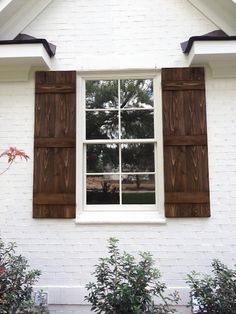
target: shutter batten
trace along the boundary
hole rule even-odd
[[[40,205],[44,204],[67,205],[75,205],[75,203],[74,194],[68,194],[70,193],[65,194],[61,193],[53,194],[43,194],[37,193],[34,197],[34,204]]]
[[[205,89],[204,82],[194,81],[164,81],[162,85],[163,90],[174,90],[182,90],[180,91],[187,90],[203,90]]]
[[[75,138],[35,138],[35,147],[75,147],[76,142]]]
[[[176,146],[183,145],[194,145],[199,146],[208,144],[207,143],[207,137],[206,135],[202,135],[188,136],[189,135],[183,136],[183,135],[181,136],[165,136],[164,141],[164,145],[167,146],[172,146],[178,145]]]
[[[165,198],[165,215],[170,218],[179,217],[210,217],[209,189],[208,168],[207,136],[206,115],[205,90],[204,68],[168,68],[162,70],[162,96],[163,108],[164,164]]]
[[[76,134],[76,127],[75,123],[76,111],[76,72],[53,71],[51,72],[36,72],[35,105],[35,132],[34,175],[33,218],[75,218],[75,180],[76,158],[75,154]]]

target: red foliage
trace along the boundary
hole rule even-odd
[[[6,272],[6,268],[4,266],[0,266],[0,273],[2,273]]]
[[[9,148],[3,152],[0,156],[0,158],[4,156],[8,156],[8,163],[9,163],[15,160],[17,158],[15,157],[20,157],[21,159],[25,159],[27,161],[29,158],[29,156],[25,154],[26,153],[22,150],[20,150],[15,147],[11,147]]]

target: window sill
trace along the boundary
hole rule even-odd
[[[76,224],[166,224],[166,219],[157,211],[126,211],[128,212],[120,211],[115,211],[111,212],[103,211],[83,211],[77,215],[76,221],[75,219]]]

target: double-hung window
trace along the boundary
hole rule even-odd
[[[77,130],[79,136],[77,154],[83,173],[77,173],[77,189],[78,221],[89,220],[100,222],[143,222],[159,220],[162,215],[161,208],[163,204],[162,158],[161,111],[158,92],[158,78],[154,75],[116,75],[110,76],[100,76],[86,75],[79,80],[80,92],[78,111],[79,120]]]
[[[136,70],[130,74],[125,71],[109,72],[44,71],[35,73],[35,119],[33,218],[74,218],[80,223],[152,223],[164,221],[164,191],[163,172],[165,176],[165,217],[210,217],[208,167],[206,111],[204,68],[167,68],[160,71],[154,70],[148,71]],[[163,132],[162,129],[162,110],[163,112]]]

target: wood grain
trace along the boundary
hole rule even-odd
[[[75,194],[63,193],[57,193],[55,194],[51,193],[47,194],[43,193],[38,193],[34,195],[34,204],[40,205],[44,204],[57,205],[75,205]]]
[[[209,201],[209,193],[205,192],[167,192],[165,196],[165,200],[166,204],[175,204],[187,203],[185,204],[191,203],[189,204],[194,203],[198,204],[203,203],[208,203]]]
[[[164,81],[162,85],[162,89],[166,91],[166,90],[170,90],[174,91],[175,90],[179,90],[183,91],[184,90],[204,90],[204,83],[200,81]]]
[[[76,73],[71,71],[67,72],[50,72],[36,72],[35,117],[35,141],[34,164],[34,185],[33,208],[33,218],[75,218],[75,180],[76,158],[75,154],[76,150],[76,123],[75,119],[76,115],[76,96],[75,92],[76,84]]]
[[[209,203],[205,204],[187,204],[181,203],[183,204],[166,204],[165,207],[165,216],[168,218],[182,218],[201,217],[210,217],[210,205]]]
[[[46,137],[48,138],[35,138],[35,147],[55,147],[75,147],[76,143],[76,142],[75,138],[61,138],[63,137],[57,138],[52,138]]]
[[[209,190],[208,167],[207,136],[206,109],[204,71],[202,68],[172,68],[162,70],[162,83],[163,89],[162,93],[163,111],[164,158],[165,198],[165,209],[166,217],[209,217]]]
[[[75,218],[75,206],[73,205],[40,205],[34,204],[33,218],[65,218],[70,219]]]
[[[175,145],[179,146],[188,145],[197,145],[195,146],[207,145],[207,136],[205,135],[197,135],[193,136],[187,135],[185,136],[165,136],[164,139],[164,145],[169,146]]]

